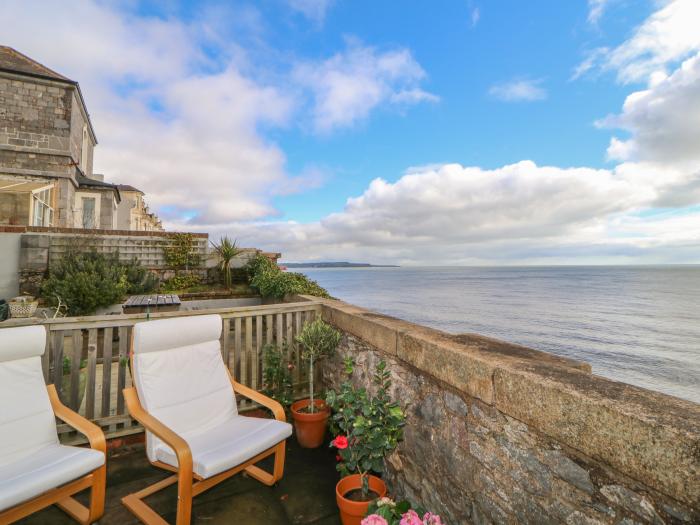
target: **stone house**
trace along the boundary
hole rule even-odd
[[[157,218],[141,204],[136,215],[145,219],[132,221],[131,206],[122,206],[122,196],[118,186],[104,181],[104,177],[93,173],[93,153],[97,140],[79,84],[9,47],[0,46],[0,225],[33,226],[48,226],[66,228],[117,229],[123,221],[128,226],[145,224],[152,229],[162,229]],[[122,222],[118,217],[120,208],[126,217]]]
[[[118,187],[121,197],[121,201],[118,205],[117,210],[117,229],[123,230],[140,231],[163,231],[162,223],[155,213],[150,212],[149,208],[145,201],[143,192],[130,185],[119,184]]]

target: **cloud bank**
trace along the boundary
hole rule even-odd
[[[652,262],[700,262],[700,60],[700,34],[694,26],[700,2],[679,0],[662,5],[619,47],[595,49],[574,76],[607,71],[623,84],[638,83],[617,114],[602,117],[596,124],[613,134],[606,154],[617,164],[609,168],[540,166],[528,160],[493,169],[453,164],[412,168],[393,183],[378,177],[361,195],[348,199],[344,209],[309,224],[275,221],[272,187],[279,193],[302,192],[323,183],[324,175],[312,166],[298,173],[287,172],[285,152],[269,138],[268,130],[300,126],[300,133],[326,135],[365,123],[377,112],[437,102],[439,97],[425,88],[427,73],[408,48],[382,49],[351,39],[334,56],[293,60],[288,72],[276,75],[257,74],[251,52],[229,41],[221,48],[222,37],[204,18],[189,22],[129,14],[89,0],[72,0],[59,5],[33,1],[5,1],[0,17],[6,43],[81,81],[100,139],[95,164],[110,178],[142,188],[164,217],[168,227],[233,235],[243,244],[283,252],[286,260],[340,259],[421,264]],[[493,86],[491,95],[506,101],[545,99],[547,93],[537,80],[520,79]],[[308,18],[321,7],[325,16],[328,3],[294,3]],[[216,61],[206,50],[213,45],[220,46]],[[82,31],[75,31],[75,13],[80,13]]]
[[[109,4],[92,0],[71,0],[49,4],[38,0],[6,0],[0,13],[4,42],[80,82],[100,140],[95,156],[96,171],[104,173],[108,180],[131,184],[146,192],[149,201],[169,224],[197,230],[208,224],[225,224],[277,216],[278,212],[272,203],[274,195],[296,193],[318,186],[321,178],[311,165],[294,174],[287,170],[285,152],[267,138],[266,129],[288,129],[295,124],[312,133],[328,133],[339,128],[350,128],[382,107],[393,106],[403,108],[424,102],[435,102],[438,98],[420,88],[426,74],[405,47],[380,50],[350,38],[346,51],[316,62],[295,58],[288,70],[273,73],[254,66],[257,51],[242,48],[224,29],[233,20],[246,26],[239,29],[257,35],[260,22],[254,11],[226,13],[217,8],[203,9],[195,19],[186,21],[173,17],[139,15],[128,10],[129,4]],[[290,7],[319,22],[333,3],[327,0],[290,0]],[[80,30],[76,30],[76,19],[80,19]]]

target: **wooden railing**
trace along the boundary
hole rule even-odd
[[[129,357],[131,350],[131,334],[134,324],[148,320],[146,314],[129,314],[49,319],[11,320],[3,322],[0,328],[33,324],[44,324],[47,329],[47,344],[42,363],[45,381],[55,385],[63,402],[103,428],[108,437],[117,437],[140,432],[141,428],[130,417],[126,410],[122,390],[131,384]],[[321,308],[319,301],[301,302],[231,308],[173,312],[150,314],[149,319],[157,319],[195,315],[218,314],[224,319],[221,343],[222,355],[236,380],[256,390],[263,390],[263,349],[266,344],[274,344],[286,349],[288,362],[293,365],[291,372],[295,397],[302,397],[305,393],[308,375],[300,360],[295,338],[305,324],[318,316]],[[82,441],[82,436],[74,434],[67,425],[59,425],[62,442],[75,443]],[[246,400],[239,399],[239,409],[244,411],[255,407]]]

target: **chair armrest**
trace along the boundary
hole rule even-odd
[[[87,437],[92,449],[98,450],[106,454],[106,440],[103,432],[101,428],[69,408],[61,402],[54,385],[50,383],[47,387],[49,397],[55,416],[71,426]]]
[[[286,422],[286,415],[284,409],[280,403],[269,397],[255,390],[245,386],[237,382],[232,377],[231,380],[234,392],[254,401],[271,410],[275,418],[280,421]]]
[[[140,403],[136,389],[131,387],[123,390],[124,398],[129,412],[131,416],[144,426],[144,428],[151,432],[173,449],[177,457],[179,469],[191,472],[193,467],[191,450],[186,441],[172,430],[150,414],[145,411]]]

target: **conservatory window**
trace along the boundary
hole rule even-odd
[[[54,210],[52,206],[53,188],[47,188],[45,189],[36,191],[32,193],[32,203],[33,207],[32,226],[53,226],[53,216]]]

